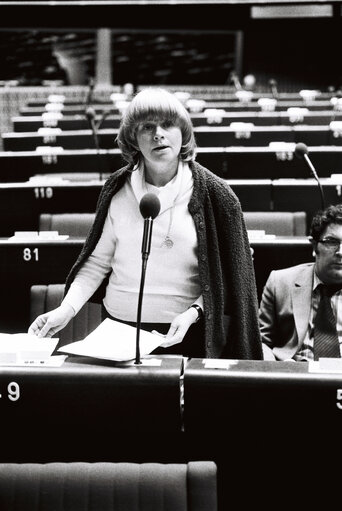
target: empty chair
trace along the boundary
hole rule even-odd
[[[95,217],[95,213],[62,213],[58,214],[42,213],[39,218],[39,231],[58,231],[59,234],[64,235],[68,235],[74,237],[86,237]]]
[[[302,211],[292,212],[265,211],[249,212],[244,211],[244,216],[247,230],[264,230],[266,234],[273,234],[281,236],[306,236],[306,225],[307,221],[306,216],[306,212]]]
[[[217,511],[217,467],[213,461],[195,461],[186,463],[173,464],[151,463],[72,462],[68,463],[56,462],[43,464],[33,463],[12,464],[8,463],[0,463],[0,508],[7,511],[17,509],[21,511],[101,511],[161,511],[165,510],[184,511]]]
[[[67,326],[56,334],[59,339],[59,347],[71,342],[83,339],[100,324],[102,320],[101,315],[101,305],[96,303],[87,302],[74,318],[69,322]],[[30,322],[34,321],[38,315],[45,313],[59,306],[63,298],[64,290],[64,284],[50,284],[48,285],[32,285],[30,291]]]

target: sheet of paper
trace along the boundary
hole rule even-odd
[[[239,360],[227,359],[205,359],[202,361],[205,368],[220,369],[228,369],[232,367],[233,366],[237,365],[238,361]]]
[[[342,373],[342,359],[338,358],[327,358],[323,357],[316,361],[309,361],[308,373]]]
[[[134,359],[136,355],[136,328],[120,322],[106,318],[101,324],[82,341],[77,341],[59,348],[59,352],[102,359],[117,361],[125,361]],[[150,353],[156,348],[164,342],[164,336],[141,330],[140,331],[140,353],[141,357]]]
[[[58,342],[58,338],[39,338],[36,336],[25,333],[10,334],[4,333],[0,333],[0,364],[3,365],[41,365],[49,359]]]

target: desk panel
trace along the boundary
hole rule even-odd
[[[321,197],[317,182],[312,178],[306,179],[279,179],[272,182],[273,207],[275,211],[297,211],[302,210],[307,213],[307,233],[309,230],[312,219],[316,212],[321,209]],[[338,204],[342,202],[342,181],[339,181],[327,178],[321,178],[321,183],[323,190],[326,206],[333,204]]]
[[[4,439],[0,455],[1,462],[7,461],[18,462],[22,461],[83,460],[91,461],[129,459],[147,456],[155,457],[157,453],[163,458],[171,449],[162,439],[166,437],[173,441],[181,432],[180,392],[179,381],[183,362],[180,356],[152,357],[159,364],[136,366],[133,362],[122,364],[79,357],[69,357],[61,367],[1,367],[0,386],[1,433]],[[172,450],[177,447],[172,442]]]
[[[224,171],[221,177],[228,179],[261,179],[296,178],[304,178],[311,177],[310,172],[304,160],[296,158],[291,148],[281,148],[277,149],[266,147],[224,147]],[[341,147],[335,146],[311,146],[309,152],[312,163],[321,177],[329,177],[333,174],[342,173],[342,152]],[[200,151],[197,158],[200,162]]]
[[[203,99],[210,105],[218,101],[223,101],[241,104],[235,92],[222,88],[222,90],[214,90],[211,88],[204,90],[201,87],[198,91],[195,87],[191,87],[189,92],[191,97],[197,99]],[[306,103],[298,92],[283,92],[279,91],[277,95],[279,102],[288,102],[299,101],[303,104]],[[313,103],[316,101],[329,101],[337,95],[332,92],[318,91],[316,98],[308,103]],[[45,99],[31,99],[26,102],[26,106],[45,106],[49,101],[47,96]],[[254,90],[251,102],[256,102],[259,98],[272,97],[271,90],[269,92],[265,91],[261,92]],[[66,105],[84,105],[86,102],[79,99],[65,97],[63,104]],[[97,97],[93,100],[97,104],[102,105],[113,106],[113,100]],[[188,87],[184,87],[184,91],[188,91]]]
[[[124,165],[120,149],[102,150],[98,152],[94,149],[88,149],[84,150],[65,150],[57,153],[53,151],[41,154],[35,151],[11,152],[0,152],[0,182],[23,182],[36,174],[66,173],[75,172],[89,172],[110,173]]]
[[[277,101],[275,107],[275,111],[285,111],[289,108],[306,108],[310,111],[333,110],[333,105],[329,99],[319,99],[311,101],[304,101],[301,99],[295,99],[291,100],[282,99]],[[245,102],[221,100],[205,101],[204,108],[213,108],[222,109],[228,111],[234,110],[234,111],[257,112],[263,111],[263,110],[256,100]],[[74,115],[81,114],[85,115],[87,105],[83,104],[75,105],[64,103],[60,111],[66,115]],[[47,111],[45,105],[28,105],[20,109],[20,115],[26,116],[39,115]],[[94,103],[90,106],[98,113],[100,113],[108,110],[113,112],[113,114],[119,114],[119,109],[112,103]]]
[[[13,183],[0,183],[0,216],[2,220],[0,226],[0,237],[8,237],[14,235],[15,231],[39,230],[39,215],[43,213],[90,213],[95,211],[98,196],[103,185],[103,181],[65,182],[50,182],[41,180],[41,182]],[[270,211],[271,199],[271,180],[229,180],[229,184],[240,200],[243,210],[248,211]]]
[[[43,120],[42,116],[16,116],[12,117],[12,124],[14,132],[31,132],[36,131],[40,128],[45,127],[57,127],[64,131],[65,130],[85,130],[89,129],[89,121],[83,117],[85,116],[78,115],[80,116],[63,116],[61,119],[54,122],[49,120]],[[119,128],[121,118],[120,114],[115,116],[107,116],[101,124],[101,128],[108,129]],[[97,117],[96,120],[100,120]]]
[[[84,239],[70,239],[63,241],[24,241],[18,242],[0,239],[0,250],[1,302],[0,331],[13,333],[27,331],[29,324],[30,287],[35,284],[64,283],[68,273],[75,261],[83,245]]]
[[[230,179],[226,180],[239,199],[243,211],[270,211],[272,203],[272,181],[267,179],[244,180],[242,179]]]
[[[316,504],[318,496],[324,500],[330,495],[331,487],[338,487],[339,476],[336,472],[334,460],[339,459],[342,452],[340,437],[342,422],[341,394],[342,390],[342,373],[333,374],[309,373],[307,363],[297,362],[235,361],[227,369],[205,368],[202,359],[191,359],[185,367],[184,382],[184,420],[185,442],[189,455],[196,459],[210,455],[220,467],[218,488],[223,509],[229,509],[235,501],[239,509],[242,502],[248,502],[253,507],[257,501],[262,508],[269,501],[271,508],[281,486],[295,485],[290,491],[284,490],[281,503],[290,507],[294,497],[300,502]],[[303,486],[315,490],[304,496],[302,492]]]
[[[228,126],[233,122],[245,122],[252,123],[256,126],[276,126],[274,125],[289,126],[307,125],[314,126],[328,126],[332,120],[342,121],[342,112],[326,111],[314,111],[293,120],[287,112],[225,112],[221,114],[215,114],[208,115],[204,113],[191,113],[191,119],[194,126]],[[89,122],[81,115],[70,116],[66,115],[54,122],[47,120],[43,120],[42,116],[12,116],[12,123],[14,132],[25,132],[36,131],[42,127],[58,127],[63,130],[85,130],[89,129]],[[110,115],[104,119],[101,125],[103,129],[114,129],[119,127],[121,115]]]
[[[252,125],[246,132],[229,126],[196,126],[194,129],[197,145],[201,147],[234,146],[267,146],[272,142],[290,142],[294,143],[301,142],[309,146],[332,145],[342,145],[342,137],[334,135],[328,126],[256,126]],[[94,137],[91,130],[87,129],[80,130],[66,130],[59,133],[45,135],[38,132],[11,132],[2,134],[3,147],[5,151],[33,151],[39,146],[58,146],[67,149],[86,149],[95,147]],[[103,149],[117,148],[116,137],[119,129],[99,129],[98,134],[99,147]]]
[[[272,270],[285,268],[307,262],[313,261],[312,246],[307,237],[283,237],[279,236],[272,239],[251,240],[250,244],[253,250],[253,260],[255,272],[258,296],[259,301],[261,299],[263,288],[269,275]]]
[[[29,325],[29,306],[30,286],[36,284],[64,283],[66,278],[82,247],[84,239],[70,239],[63,241],[16,241],[0,239],[0,258],[1,296],[2,307],[0,321],[0,331],[12,333],[26,331]],[[254,253],[254,261],[259,299],[271,269],[277,269],[313,260],[311,245],[307,238],[285,238],[279,237],[271,240],[255,240],[251,242]]]
[[[102,181],[93,182],[55,183],[51,185],[45,182],[38,183],[0,183],[0,216],[2,220],[0,227],[0,236],[5,237],[14,235],[14,231],[35,231],[39,230],[39,216],[43,213],[90,213],[95,211],[98,196],[103,185]]]
[[[336,390],[342,389],[342,373],[317,373],[309,372],[308,363],[257,361],[233,361],[224,369],[206,367],[202,359],[192,359],[186,365],[184,377],[184,397],[186,405],[184,412],[184,431],[189,434],[198,434],[205,431],[208,439],[212,433],[219,435],[226,434],[231,429],[241,438],[251,426],[257,431],[262,430],[270,434],[270,426],[281,439],[286,437],[289,425],[295,421],[298,428],[310,436],[310,428],[318,421],[335,426],[337,432],[342,426],[342,402]],[[215,440],[212,436],[210,442]]]
[[[55,134],[44,135],[37,132],[19,132],[3,133],[2,136],[3,147],[5,151],[33,151],[39,146],[58,146],[67,149],[92,149],[96,148],[93,134],[91,130],[70,130]],[[107,149],[118,148],[115,139],[118,133],[118,129],[99,130],[98,135],[99,145],[101,149]]]

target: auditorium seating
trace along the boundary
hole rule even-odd
[[[150,463],[72,462],[68,463],[58,462],[42,464],[34,463],[10,464],[0,464],[0,499],[1,509],[8,511],[16,509],[23,511],[85,511],[157,511],[217,511],[217,472],[216,463],[209,461],[194,461],[186,463]]]
[[[302,142],[310,146],[342,145],[342,137],[337,135],[329,126],[265,126],[243,125],[220,126],[198,126],[194,128],[195,136],[197,145],[201,147],[210,147],[249,146],[253,147],[268,146],[271,142],[278,141],[294,143]],[[95,142],[91,130],[67,130],[63,131],[57,128],[56,132],[52,131],[23,132],[10,132],[2,134],[3,147],[5,151],[34,151],[38,147],[53,146],[62,147],[69,150],[95,148]],[[98,134],[99,145],[101,149],[111,149],[117,147],[116,140],[118,129],[108,129],[99,129]]]
[[[39,220],[39,231],[57,231],[61,235],[68,235],[74,237],[86,237],[95,217],[94,213],[58,213],[53,214],[49,213],[41,213]]]
[[[87,302],[79,312],[68,324],[64,329],[57,333],[55,337],[59,337],[59,345],[62,346],[71,342],[83,339],[99,325],[102,321],[101,312],[101,305],[96,303]],[[60,305],[64,295],[64,284],[48,284],[46,285],[32,285],[30,291],[30,324],[39,315],[54,309]]]
[[[324,110],[326,111],[312,111],[297,117],[292,117],[288,112],[240,112],[242,111],[215,113],[208,114],[201,112],[190,115],[194,126],[210,126],[215,125],[228,126],[233,122],[241,122],[252,123],[257,126],[286,125],[284,126],[303,125],[320,126],[329,125],[331,121],[342,121],[342,111]],[[36,131],[40,128],[47,127],[57,127],[63,130],[89,129],[89,123],[87,119],[82,116],[77,116],[65,115],[58,119],[44,119],[43,116],[19,116],[12,117],[12,123],[14,131],[19,132],[23,132]],[[101,124],[102,129],[110,128],[108,129],[118,128],[120,123],[121,115],[108,115]]]
[[[306,236],[306,213],[303,211],[290,212],[278,211],[245,211],[244,216],[248,230],[263,230],[268,234],[274,234],[280,236]],[[74,237],[85,237],[87,234],[93,222],[95,215],[94,213],[74,213],[54,214],[44,213],[40,215],[39,228],[40,231],[57,231],[62,235],[68,235]]]
[[[266,234],[273,234],[279,236],[306,236],[306,214],[304,211],[290,212],[264,211],[249,211],[244,213],[247,230],[264,230]]]

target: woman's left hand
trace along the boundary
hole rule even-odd
[[[195,323],[199,314],[195,308],[191,307],[182,313],[176,316],[172,322],[170,326],[169,330],[165,337],[165,341],[159,347],[166,348],[172,346],[176,344],[181,343],[191,324]]]

